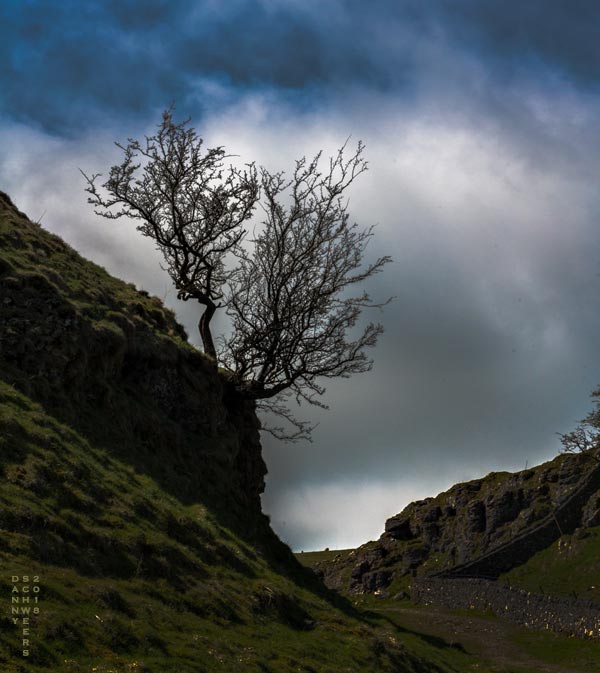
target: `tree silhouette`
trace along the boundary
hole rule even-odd
[[[293,418],[283,400],[290,395],[314,405],[325,407],[318,399],[325,391],[319,379],[343,377],[370,370],[373,362],[366,356],[365,347],[374,346],[383,329],[381,325],[371,323],[357,336],[349,338],[348,333],[355,326],[363,308],[384,305],[373,303],[366,291],[354,296],[345,291],[380,271],[391,258],[384,256],[364,268],[362,262],[365,249],[373,233],[372,227],[364,230],[350,222],[344,191],[368,167],[362,157],[364,147],[360,142],[356,151],[349,159],[344,156],[344,146],[331,161],[325,174],[319,171],[320,153],[310,163],[304,158],[296,162],[294,174],[288,181],[284,174],[261,169],[262,203],[266,218],[251,250],[240,252],[238,271],[232,276],[231,293],[227,311],[234,325],[231,337],[224,340],[223,363],[236,379],[243,395],[260,401],[259,406],[286,418],[295,426],[298,437],[306,437],[311,428]],[[273,434],[282,435],[283,428],[272,429]],[[283,205],[287,196],[290,206]]]
[[[222,146],[202,152],[202,139],[188,126],[189,120],[175,124],[170,110],[165,112],[156,134],[141,142],[130,138],[127,145],[116,144],[124,152],[123,162],[111,168],[108,180],[99,188],[99,174],[85,175],[89,200],[99,215],[112,219],[128,216],[140,222],[137,228],[156,242],[181,300],[195,299],[205,307],[198,325],[204,351],[222,364],[239,395],[256,401],[258,407],[288,420],[294,429],[264,426],[274,435],[287,441],[310,437],[311,425],[296,419],[289,409],[289,398],[326,408],[319,399],[326,390],[319,381],[369,371],[373,363],[364,350],[375,345],[384,328],[372,322],[357,333],[357,321],[365,307],[381,307],[388,302],[374,303],[365,290],[355,294],[349,291],[382,270],[391,259],[386,255],[364,266],[363,257],[374,227],[362,229],[350,221],[345,191],[367,168],[362,143],[347,157],[345,144],[331,160],[326,171],[320,171],[321,152],[310,161],[299,159],[290,178],[247,163],[244,169],[222,169],[226,155]],[[217,349],[209,326],[216,309],[224,307],[231,321],[232,333],[219,337]],[[243,245],[244,222],[248,221],[259,201],[265,216],[254,239]]]
[[[595,403],[595,408],[577,425],[575,429],[567,433],[559,435],[562,443],[562,452],[567,453],[582,453],[600,462],[600,389],[597,389],[592,392],[591,396]]]
[[[187,128],[189,120],[176,124],[169,109],[164,114],[156,134],[145,138],[143,142],[129,138],[127,145],[116,144],[125,154],[122,163],[112,167],[107,181],[103,185],[104,195],[96,185],[100,174],[85,176],[90,203],[96,207],[96,213],[111,220],[126,216],[139,221],[138,230],[155,241],[166,262],[166,268],[177,290],[178,298],[184,300],[195,299],[205,307],[199,322],[199,330],[205,352],[216,359],[217,355],[209,323],[224,299],[224,291],[231,274],[225,263],[226,254],[235,249],[244,235],[242,223],[250,217],[258,198],[259,186],[255,166],[249,163],[244,171],[231,167],[224,172],[223,161],[227,156],[221,146],[203,151],[203,141],[192,128]]]

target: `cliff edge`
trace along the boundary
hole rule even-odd
[[[0,627],[0,669],[5,673],[210,673],[223,670],[256,673],[303,671],[423,671],[435,670],[381,627],[360,616],[346,601],[328,592],[312,573],[302,568],[273,532],[259,506],[266,468],[261,455],[259,424],[252,404],[239,399],[215,365],[187,342],[185,332],[159,300],[115,278],[27,218],[0,191]]]

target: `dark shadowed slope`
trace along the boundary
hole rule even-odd
[[[94,673],[307,672],[329,673],[382,671],[417,672],[461,670],[464,660],[398,630],[362,619],[345,601],[333,598],[274,535],[259,507],[265,471],[253,407],[237,399],[214,365],[188,344],[182,329],[159,301],[112,277],[29,220],[0,193],[0,605],[0,669],[4,673],[22,671]],[[29,657],[22,657],[22,620],[28,604],[16,603],[19,614],[11,615],[12,576],[40,576],[39,614],[31,615]]]

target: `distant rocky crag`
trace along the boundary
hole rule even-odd
[[[590,455],[566,454],[536,467],[515,473],[492,473],[483,478],[456,485],[437,496],[411,503],[402,512],[385,521],[385,531],[377,541],[367,543],[355,550],[341,553],[332,559],[318,563],[314,568],[328,586],[346,593],[384,593],[395,590],[413,576],[480,577],[492,579],[527,560],[563,535],[600,524],[600,463]]]

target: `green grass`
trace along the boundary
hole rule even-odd
[[[392,601],[380,600],[376,611],[397,627],[409,633],[429,634],[429,644],[449,644],[446,661],[455,663],[454,652],[470,653],[472,660],[465,662],[465,670],[475,670],[490,673],[539,673],[548,664],[556,671],[575,671],[579,673],[595,673],[600,667],[600,642],[573,638],[548,631],[540,631],[514,625],[493,615],[476,610],[451,611],[440,608],[400,604],[401,609]]]
[[[600,527],[586,529],[585,538],[574,535],[565,535],[546,549],[536,554],[524,564],[503,575],[500,579],[518,587],[531,591],[573,596],[590,599],[600,603]]]
[[[150,478],[92,445],[76,432],[46,414],[43,409],[6,384],[0,382],[0,426],[4,445],[11,449],[2,453],[3,482],[0,492],[2,538],[0,565],[5,570],[0,588],[8,612],[11,575],[40,575],[41,589],[40,616],[32,620],[32,656],[26,665],[19,660],[18,630],[6,616],[0,621],[0,664],[3,671],[99,672],[144,670],[161,673],[195,671],[316,671],[320,673],[348,671],[433,671],[444,659],[442,653],[416,636],[397,633],[379,620],[336,608],[292,566],[283,574],[268,557],[268,549],[245,541],[233,529],[222,526],[206,504],[183,504]],[[441,671],[460,670],[449,662]],[[299,575],[296,581],[286,575]]]
[[[14,277],[27,277],[37,287],[50,284],[79,313],[96,321],[107,318],[110,325],[138,321],[145,323],[156,331],[164,332],[182,343],[186,339],[184,330],[176,321],[173,312],[163,306],[160,300],[136,289],[134,285],[114,278],[103,268],[81,257],[58,237],[47,232],[0,203],[0,246],[1,252],[0,271]]]
[[[570,638],[549,632],[522,629],[514,632],[513,641],[526,652],[546,663],[562,666],[566,668],[575,667],[579,670],[591,673],[598,671],[600,667],[600,642],[588,640],[584,641],[577,638]]]

